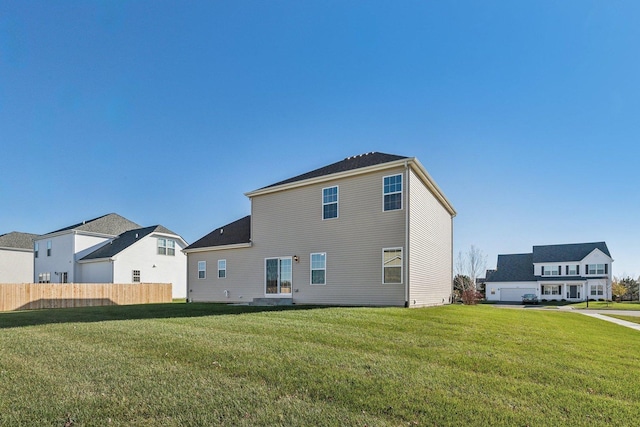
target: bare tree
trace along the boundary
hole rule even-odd
[[[459,252],[455,264],[456,274],[466,276],[470,278],[470,286],[475,289],[477,278],[482,277],[486,270],[487,261],[487,257],[479,248],[472,244],[466,253]]]
[[[476,290],[477,280],[486,270],[487,257],[480,249],[473,245],[470,248],[466,253],[459,252],[458,256],[455,263],[456,277],[466,277],[470,280],[462,280],[459,285],[462,286],[462,299],[465,304],[474,304],[483,297]]]

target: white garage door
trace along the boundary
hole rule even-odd
[[[530,293],[537,294],[536,289],[534,288],[503,288],[500,292],[500,301],[510,302],[513,301],[521,302],[524,294]]]

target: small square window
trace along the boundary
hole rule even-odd
[[[132,282],[135,283],[140,283],[141,279],[140,278],[140,270],[133,270],[132,273]]]

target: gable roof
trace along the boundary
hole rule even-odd
[[[366,167],[374,166],[380,164],[386,163],[409,158],[404,156],[375,152],[371,152],[346,158],[343,160],[314,170],[264,187],[261,189],[269,188],[277,186],[319,177]]]
[[[148,227],[135,229],[124,232],[114,239],[81,259],[82,260],[109,258],[113,257],[127,248],[133,245],[149,234],[156,232],[166,234],[176,234],[160,225],[156,225]]]
[[[116,236],[121,234],[126,231],[138,228],[141,228],[141,226],[115,213],[111,213],[106,215],[82,222],[57,230],[47,233],[43,236],[72,230],[77,231],[83,231]]]
[[[35,234],[18,232],[12,232],[0,235],[0,247],[9,248],[24,249],[28,249],[33,250],[34,246],[34,239],[39,235]]]
[[[509,282],[532,281],[537,281],[533,269],[533,253],[528,253],[526,254],[514,254],[498,255],[497,269],[492,273],[490,273],[486,279],[487,282]]]
[[[185,250],[222,246],[247,243],[251,243],[251,217],[250,215],[214,230],[185,248]]]
[[[592,243],[566,244],[538,246],[533,246],[533,263],[550,262],[580,261],[590,254],[593,250],[598,249],[611,258],[609,251],[605,242],[594,242]]]

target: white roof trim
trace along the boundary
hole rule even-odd
[[[194,253],[225,250],[248,248],[252,247],[252,242],[248,243],[230,244],[228,245],[214,246],[199,248],[187,249],[181,251],[186,254]]]

